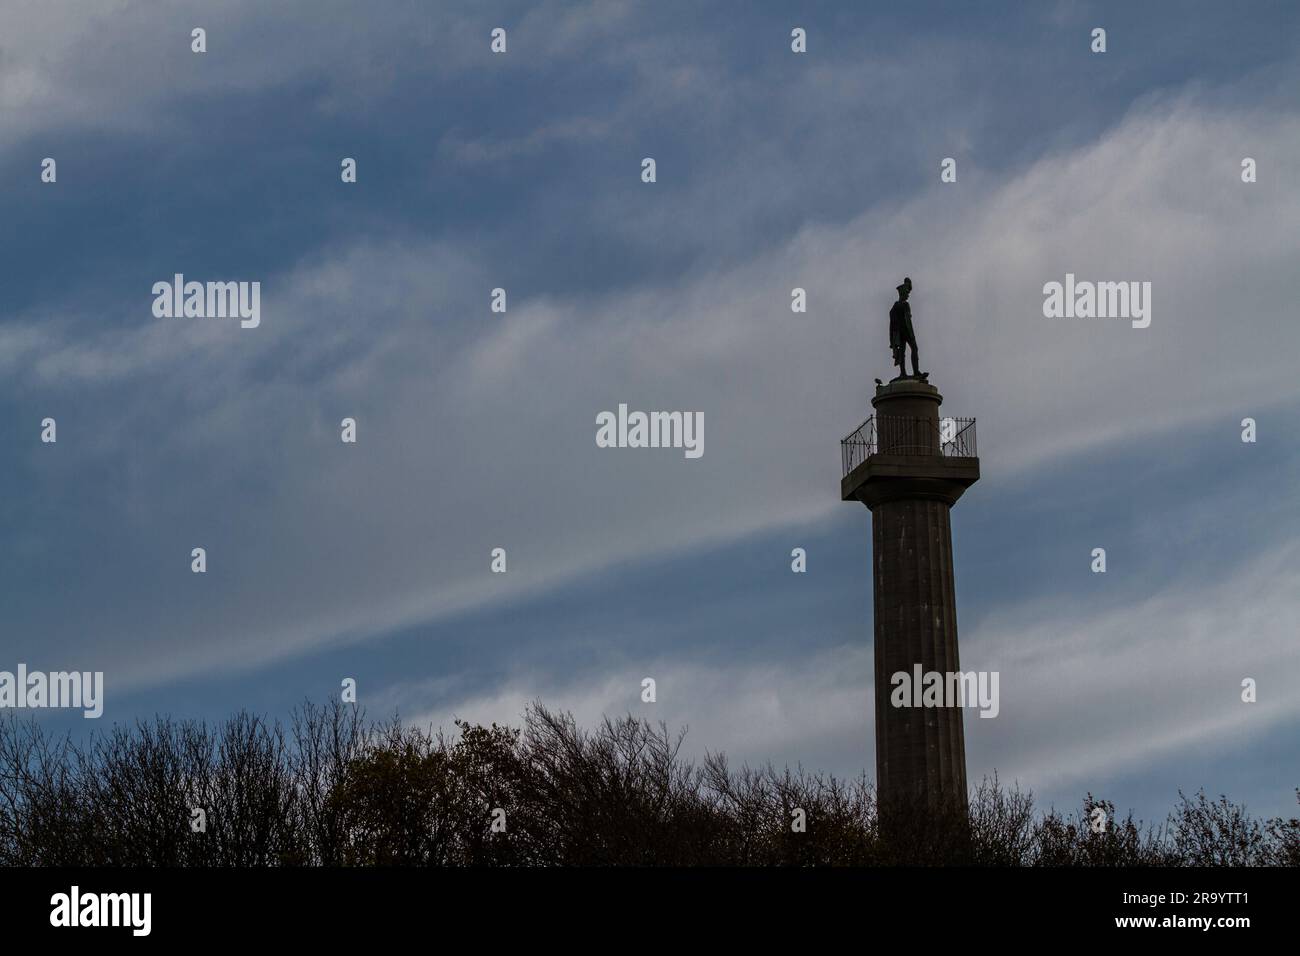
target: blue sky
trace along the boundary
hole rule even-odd
[[[0,141],[6,280],[0,287],[0,573],[0,666],[106,671],[105,724],[159,713],[216,718],[243,707],[277,716],[356,677],[367,710],[448,726],[453,715],[515,723],[529,699],[572,709],[584,721],[624,712],[690,727],[689,748],[851,774],[873,766],[869,512],[838,500],[839,440],[868,415],[872,378],[890,376],[886,313],[902,275],[910,275],[921,356],[952,415],[977,415],[983,477],[953,511],[962,666],[1002,673],[1000,717],[966,720],[969,775],[1013,777],[1047,803],[1074,807],[1087,790],[1160,818],[1182,788],[1224,792],[1264,814],[1292,811],[1300,738],[1297,320],[1300,15],[1288,4],[1060,4],[284,3],[87,4],[0,2]],[[153,317],[151,285],[179,271],[191,279],[261,281],[261,326]],[[618,407],[703,411],[706,454],[597,449],[595,415]],[[1152,282],[1152,324],[1043,318],[1041,287],[1065,277]],[[358,419],[358,444],[338,442],[342,417]],[[508,574],[489,573],[491,548],[508,550]],[[43,417],[58,420],[58,444],[38,441]],[[1259,680],[1259,702],[1240,702],[1241,678]],[[209,572],[190,574],[194,546],[208,549]],[[808,550],[808,573],[790,573],[791,548]],[[808,30],[808,54],[789,52],[794,26]],[[489,31],[508,30],[508,53],[489,52]],[[358,160],[358,183],[340,183],[342,157]],[[1107,574],[1089,572],[1092,548],[1107,548]],[[942,158],[957,159],[958,182],[939,183]],[[194,26],[208,30],[208,53],[189,51]],[[789,311],[794,286],[808,290],[808,313]],[[47,713],[41,719],[82,732],[89,722]],[[45,156],[58,160],[58,183],[39,182]],[[488,310],[496,286],[508,290],[507,314]],[[657,679],[658,702],[640,703],[644,676]],[[1095,26],[1107,29],[1107,53],[1088,51]],[[1259,442],[1240,442],[1245,416],[1258,420]],[[656,158],[658,182],[639,181],[644,156]],[[1245,156],[1258,161],[1258,183],[1240,181]]]

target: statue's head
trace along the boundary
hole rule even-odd
[[[912,287],[912,283],[909,277],[905,277],[904,282],[896,287],[901,300],[907,300],[910,294]]]

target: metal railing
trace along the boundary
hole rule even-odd
[[[843,475],[847,476],[855,468],[874,455],[936,456],[966,458],[977,457],[975,419],[942,417],[937,419],[873,415],[841,442]]]

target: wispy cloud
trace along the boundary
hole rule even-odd
[[[1037,792],[1044,801],[1070,805],[1088,789],[1111,792],[1121,803],[1133,796],[1114,792],[1114,781],[1134,769],[1188,757],[1229,753],[1294,725],[1300,717],[1300,661],[1294,654],[1294,622],[1300,618],[1300,547],[1293,543],[1274,548],[1208,588],[1173,584],[1144,598],[1113,604],[1029,601],[1012,603],[961,635],[963,669],[1000,673],[1000,716],[985,720],[969,709],[964,720],[971,781],[993,773]],[[676,647],[672,656],[622,662],[613,670],[572,680],[556,675],[515,680],[484,693],[462,696],[445,683],[418,681],[393,685],[372,702],[376,713],[399,712],[416,724],[451,729],[453,718],[518,725],[529,701],[571,711],[585,727],[624,713],[689,731],[685,752],[697,759],[707,751],[724,751],[737,763],[804,766],[850,776],[864,770],[874,778],[874,677],[868,624],[853,644],[806,651],[793,639],[779,659],[745,654],[725,661],[700,659]],[[1271,804],[1285,807],[1295,783],[1291,765],[1277,768]],[[1242,679],[1249,677],[1258,683],[1258,702],[1242,702]],[[657,702],[641,701],[641,680],[655,678]]]
[[[114,655],[122,683],[253,664],[340,640],[356,640],[503,596],[486,574],[488,550],[501,545],[513,554],[508,593],[520,594],[611,565],[807,520],[837,508],[835,444],[866,412],[870,377],[888,373],[883,322],[896,273],[912,272],[922,353],[955,413],[978,413],[986,475],[991,479],[1105,442],[1216,416],[1246,396],[1261,404],[1297,395],[1291,357],[1300,347],[1283,275],[1298,248],[1286,224],[1300,216],[1299,199],[1277,188],[1264,199],[1228,197],[1241,188],[1228,144],[1249,140],[1262,157],[1285,155],[1300,147],[1300,122],[1286,114],[1263,130],[1255,116],[1210,113],[1182,100],[1137,113],[1084,153],[1046,157],[1023,174],[974,196],[930,192],[890,212],[868,213],[842,226],[806,227],[788,244],[738,265],[655,287],[570,299],[516,297],[503,317],[485,308],[498,266],[446,245],[353,244],[268,283],[262,328],[250,331],[148,317],[142,292],[137,329],[86,337],[80,325],[13,324],[6,334],[26,351],[16,378],[69,387],[122,386],[120,402],[97,426],[118,437],[147,424],[156,449],[136,448],[138,493],[155,501],[159,520],[135,529],[159,549],[186,554],[208,519],[178,539],[170,517],[183,511],[191,486],[181,467],[201,469],[223,510],[237,505],[243,517],[205,533],[221,542],[212,563],[236,563],[243,573],[214,579],[198,601],[209,609],[183,646],[140,611],[145,596],[130,588],[96,612],[97,639],[129,640],[139,657]],[[601,451],[593,442],[595,414],[620,403],[701,410],[708,423],[706,455],[698,461]],[[1064,275],[1108,276],[1154,283],[1152,328],[1134,331],[1127,322],[1044,319],[1041,284]],[[1238,344],[1242,302],[1259,349],[1249,371],[1222,358]],[[342,416],[357,416],[363,437],[355,448],[332,445]],[[789,312],[790,288],[809,289],[809,314]],[[110,513],[97,519],[105,534],[125,533]],[[165,465],[180,440],[192,457]],[[179,402],[193,409],[185,416],[158,415]],[[1276,214],[1261,222],[1256,205],[1264,200]],[[261,527],[253,545],[233,532]],[[85,445],[112,460],[108,442]],[[125,388],[145,374],[148,392]]]

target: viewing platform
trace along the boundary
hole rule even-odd
[[[877,411],[841,442],[842,462],[841,498],[846,501],[858,500],[870,506],[897,495],[937,497],[951,504],[979,477],[975,418],[940,417],[938,411],[942,398],[937,389],[927,382],[905,379],[878,387],[873,403]]]

